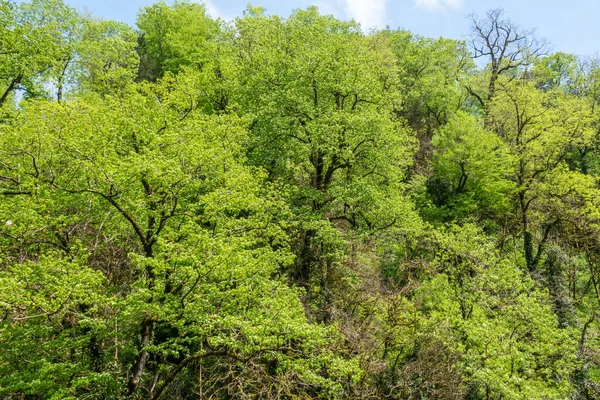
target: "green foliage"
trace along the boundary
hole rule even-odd
[[[31,200],[44,206],[43,213],[61,212],[63,196],[74,197],[69,208],[86,207],[89,214],[81,245],[68,236],[61,237],[64,257],[72,257],[75,245],[91,258],[99,256],[93,236],[129,235],[129,251],[120,262],[131,265],[126,287],[117,292],[112,285],[102,285],[101,274],[83,261],[65,266],[82,270],[81,274],[46,282],[48,292],[39,292],[40,299],[31,299],[31,321],[25,327],[39,328],[39,320],[47,313],[62,318],[63,298],[90,314],[100,313],[99,329],[108,337],[93,339],[105,354],[115,354],[113,385],[119,385],[138,352],[152,355],[152,361],[142,367],[164,374],[156,390],[167,389],[183,367],[169,367],[175,358],[185,365],[208,356],[233,360],[277,360],[279,376],[305,380],[314,390],[335,393],[343,389],[340,384],[312,371],[331,368],[353,371],[352,363],[321,350],[336,342],[334,331],[308,324],[296,291],[277,278],[279,269],[292,261],[285,226],[286,204],[278,193],[263,184],[260,171],[243,166],[244,121],[232,116],[206,116],[195,112],[195,103],[189,104],[190,80],[184,75],[153,85],[132,85],[122,96],[91,103],[32,103],[3,135],[7,171],[27,179],[10,181],[22,192],[31,187]],[[81,375],[89,394],[96,375],[85,375],[87,364],[80,365],[80,374],[70,364],[78,355],[63,361],[60,357],[69,346],[80,346],[87,338],[74,335],[74,343],[54,344],[52,329],[36,333],[28,332],[23,336],[48,342],[48,375],[40,376],[34,386],[25,385],[39,365],[7,370],[2,391],[44,394],[50,396],[77,395],[83,389],[65,383]],[[43,269],[48,261],[32,255],[17,269],[7,268],[4,290],[6,312],[23,308],[15,279],[29,281],[23,291],[37,284],[25,275],[18,277],[14,273],[27,266],[42,281],[62,264]],[[34,213],[29,219],[13,219],[6,229],[12,245],[22,247],[21,236],[37,236],[40,229],[53,229]],[[72,329],[84,329],[88,324],[84,311],[69,316]],[[142,324],[155,332],[144,339],[148,342],[138,350],[135,339]],[[19,333],[11,330],[15,325],[5,318],[6,344],[12,347]],[[242,371],[236,379],[242,389],[261,377]],[[2,365],[18,366],[6,357]],[[152,385],[143,378],[137,385]],[[62,385],[54,375],[65,376]],[[82,292],[71,291],[81,285]],[[101,307],[106,301],[112,309]],[[12,358],[13,351],[2,354]]]
[[[393,55],[384,36],[364,36],[356,24],[340,21],[330,16],[320,16],[315,7],[294,12],[287,21],[252,11],[236,22],[238,37],[234,44],[237,61],[237,91],[232,94],[235,103],[251,121],[251,135],[248,145],[249,163],[266,168],[272,181],[289,186],[293,210],[300,231],[295,245],[298,256],[291,272],[294,280],[307,289],[309,297],[315,303],[317,319],[327,320],[334,311],[335,291],[346,286],[344,276],[353,273],[343,264],[350,247],[347,232],[357,231],[366,236],[392,230],[412,229],[415,219],[413,208],[405,195],[404,179],[409,165],[414,141],[404,123],[394,112],[401,107],[398,74]]]
[[[176,1],[172,6],[159,2],[143,9],[138,16],[137,24],[142,33],[140,40],[142,51],[142,59],[147,69],[141,77],[152,80],[162,76],[166,72],[176,72],[186,65],[200,68],[209,61],[208,40],[216,33],[216,23],[206,15],[205,5],[188,1]]]
[[[137,35],[133,29],[125,24],[112,21],[108,21],[89,19],[84,22],[80,41],[77,48],[78,58],[76,64],[75,82],[80,88],[102,94],[108,94],[113,93],[128,85],[136,76],[139,63],[139,57],[136,51],[137,41]]]
[[[558,52],[543,58],[536,61],[532,69],[533,80],[536,82],[536,86],[542,90],[550,90],[564,87],[569,88],[575,84],[577,63],[575,55]]]
[[[403,105],[399,112],[418,133],[431,135],[433,129],[446,123],[453,114],[460,109],[466,98],[460,83],[466,79],[474,67],[467,48],[463,42],[442,38],[436,40],[417,36],[405,31],[383,32],[389,35],[390,46],[397,58],[400,79],[403,95]]]
[[[205,5],[188,1],[160,2],[140,10],[137,29],[80,13],[58,0],[0,1],[0,399],[191,399],[591,399],[600,397],[600,294],[600,210],[597,106],[600,100],[598,61],[561,53],[540,57],[543,46],[493,9],[483,21],[474,17],[473,56],[488,56],[490,64],[478,71],[464,42],[421,37],[402,30],[362,32],[358,24],[320,15],[316,7],[295,11],[287,18],[269,15],[260,7],[248,6],[242,17],[230,22],[208,18]]]
[[[576,331],[569,329],[560,329],[545,294],[535,287],[534,282],[515,266],[510,260],[499,258],[494,252],[492,243],[488,242],[474,226],[466,225],[460,228],[454,226],[447,236],[440,238],[440,250],[433,264],[442,272],[423,284],[417,293],[416,303],[424,319],[422,328],[425,335],[441,338],[452,351],[459,354],[460,360],[456,366],[468,377],[470,396],[519,399],[540,398],[565,398],[571,391],[569,376],[577,368],[576,347]]]
[[[0,106],[4,105],[10,97],[18,90],[24,90],[26,97],[36,97],[42,95],[44,91],[39,82],[56,64],[60,58],[63,51],[62,42],[64,28],[68,29],[69,20],[72,16],[72,10],[59,1],[49,0],[40,0],[30,3],[22,3],[18,5],[9,1],[1,1],[0,7]]]
[[[463,113],[457,113],[434,137],[432,143],[437,150],[432,161],[432,167],[435,173],[426,184],[434,205],[438,207],[434,212],[447,221],[477,216],[483,222],[489,222],[503,214],[510,213],[510,197],[514,189],[514,184],[510,179],[514,173],[514,166],[506,144],[494,133],[486,131],[476,117]]]

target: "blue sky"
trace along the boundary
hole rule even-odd
[[[592,55],[600,51],[600,24],[598,20],[600,13],[600,0],[575,0],[571,3],[557,0],[372,0],[297,0],[289,1],[267,0],[252,0],[251,4],[265,7],[268,13],[287,16],[293,9],[316,5],[325,13],[345,19],[354,18],[365,27],[400,27],[428,37],[445,37],[461,39],[466,38],[469,32],[468,15],[472,13],[483,15],[488,9],[503,8],[509,18],[519,25],[526,28],[535,28],[537,36],[544,38],[551,42],[553,50],[583,55]],[[154,0],[64,0],[78,9],[85,8],[97,16],[134,24],[136,15],[139,8],[152,4]],[[207,0],[206,3],[212,15],[230,19],[240,15],[248,3],[248,0]]]

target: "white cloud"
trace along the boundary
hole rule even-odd
[[[318,8],[321,15],[332,15],[337,18],[342,18],[342,13],[340,7],[339,0],[337,1],[322,0],[315,3]]]
[[[206,9],[208,15],[215,19],[220,18],[227,20],[231,19],[224,15],[222,12],[216,5],[213,1],[209,0],[201,0],[197,2],[199,3],[203,3],[205,5]]]
[[[431,11],[442,10],[450,8],[455,9],[459,9],[462,4],[462,0],[415,0],[415,4],[420,7],[424,8]]]
[[[363,30],[367,30],[371,28],[385,28],[385,19],[387,0],[343,0],[343,3],[346,14],[361,24]]]

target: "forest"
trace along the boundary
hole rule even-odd
[[[555,51],[529,27],[517,26],[500,8],[469,18],[469,39],[427,38],[402,29],[363,30],[357,22],[340,20],[309,6],[283,18],[251,5],[233,21],[211,18],[203,4],[184,0],[157,3],[139,10],[136,26],[95,17],[58,0],[0,1],[0,399],[168,399],[363,400],[390,399],[493,400],[600,399],[600,57],[586,57]]]

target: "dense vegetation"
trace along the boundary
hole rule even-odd
[[[203,5],[185,1],[155,4],[140,11],[136,28],[79,13],[59,0],[34,0],[24,3],[0,0],[0,399],[10,399],[600,399],[600,61],[551,51],[530,32],[513,24],[498,9],[471,20],[472,40],[429,39],[401,30],[362,31],[358,24],[320,15],[316,8],[295,11],[288,19],[269,15],[254,6],[233,22],[210,19]]]

